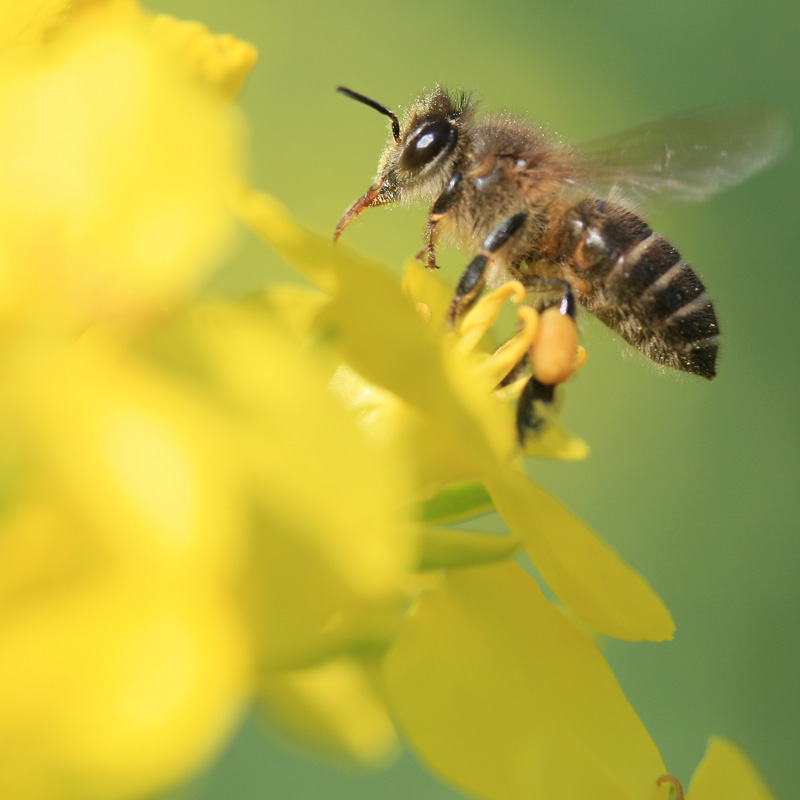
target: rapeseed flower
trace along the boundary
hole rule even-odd
[[[363,409],[374,419],[382,404],[376,437],[384,437],[395,455],[414,460],[417,476],[416,501],[427,500],[457,481],[480,481],[503,519],[523,542],[540,573],[577,620],[599,633],[632,640],[671,638],[673,626],[669,613],[645,581],[567,510],[528,479],[516,463],[518,448],[511,404],[494,392],[498,376],[496,362],[504,362],[502,353],[487,362],[475,356],[472,333],[486,327],[470,318],[465,336],[458,344],[432,326],[424,324],[387,274],[366,261],[338,252],[328,243],[315,238],[290,221],[271,199],[246,191],[239,202],[241,216],[330,297],[317,322],[350,370],[334,383],[354,403],[373,407]]]

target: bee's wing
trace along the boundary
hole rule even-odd
[[[585,179],[686,200],[700,200],[740,182],[769,165],[788,149],[791,141],[791,131],[785,116],[775,109],[743,106],[702,109],[657,120],[614,135],[589,142],[582,147],[582,166]]]

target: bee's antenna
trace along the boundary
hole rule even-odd
[[[394,112],[390,110],[376,101],[342,86],[338,86],[336,90],[355,100],[365,104],[385,115],[390,118],[392,134],[396,142],[400,143],[400,127],[398,119]]]

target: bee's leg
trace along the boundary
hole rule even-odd
[[[519,443],[524,446],[525,437],[530,434],[535,436],[541,433],[553,411],[556,400],[556,386],[569,376],[565,371],[565,362],[569,363],[574,354],[577,343],[575,298],[571,286],[566,281],[536,276],[525,276],[523,282],[530,290],[542,292],[561,291],[561,298],[544,306],[541,311],[543,317],[538,336],[534,343],[531,359],[532,376],[527,381],[518,402],[516,420]]]
[[[540,306],[540,312],[555,305],[559,306],[560,313],[567,315],[574,321],[576,317],[576,302],[571,285],[566,281],[555,278],[544,277],[533,275],[524,275],[519,279],[526,288],[533,292],[547,292],[555,295],[557,291],[561,296],[558,300]]]
[[[485,280],[485,273],[491,256],[507,243],[523,226],[527,218],[527,213],[519,213],[508,218],[498,225],[485,239],[480,252],[469,264],[463,274],[458,284],[446,318],[448,327],[453,327],[456,319],[462,313],[475,301],[482,291]]]
[[[435,233],[437,224],[452,208],[460,198],[463,184],[463,174],[455,173],[433,205],[427,219],[424,233],[425,241],[425,247],[415,256],[419,260],[425,260],[427,269],[438,269],[435,259]]]
[[[516,419],[517,435],[520,446],[524,446],[526,436],[531,435],[536,436],[541,433],[553,409],[555,400],[555,386],[542,383],[532,376],[525,385],[518,401]]]
[[[552,288],[562,288],[563,296],[558,301],[548,303],[539,310],[544,311],[550,308],[558,308],[559,313],[568,317],[574,321],[576,316],[574,295],[568,283],[554,279],[545,278],[537,279],[536,287],[532,287],[532,282],[526,278],[522,281],[527,288],[531,288],[535,291],[541,291]],[[522,377],[525,370],[530,368],[530,354],[526,353],[511,369],[507,375],[501,380],[498,386],[502,387],[510,384]]]

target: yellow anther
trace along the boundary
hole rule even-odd
[[[505,285],[508,286],[513,287],[514,291],[512,297],[514,303],[518,304],[524,301],[527,296],[527,291],[524,285],[519,281],[510,281]]]
[[[532,345],[536,337],[540,322],[540,314],[529,306],[522,306],[517,311],[518,316],[523,325],[521,330],[495,351],[487,363],[490,379],[497,384],[520,362]]]
[[[518,303],[525,299],[526,293],[525,287],[518,281],[508,281],[478,301],[475,305],[464,317],[461,323],[460,332],[462,336],[475,329],[481,328],[481,336],[495,323],[501,308],[509,298],[513,298],[514,302]]]
[[[670,774],[666,774],[659,777],[656,782],[658,786],[665,782],[672,785],[674,793],[674,800],[684,800],[685,796],[683,786],[680,780],[675,776]]]

